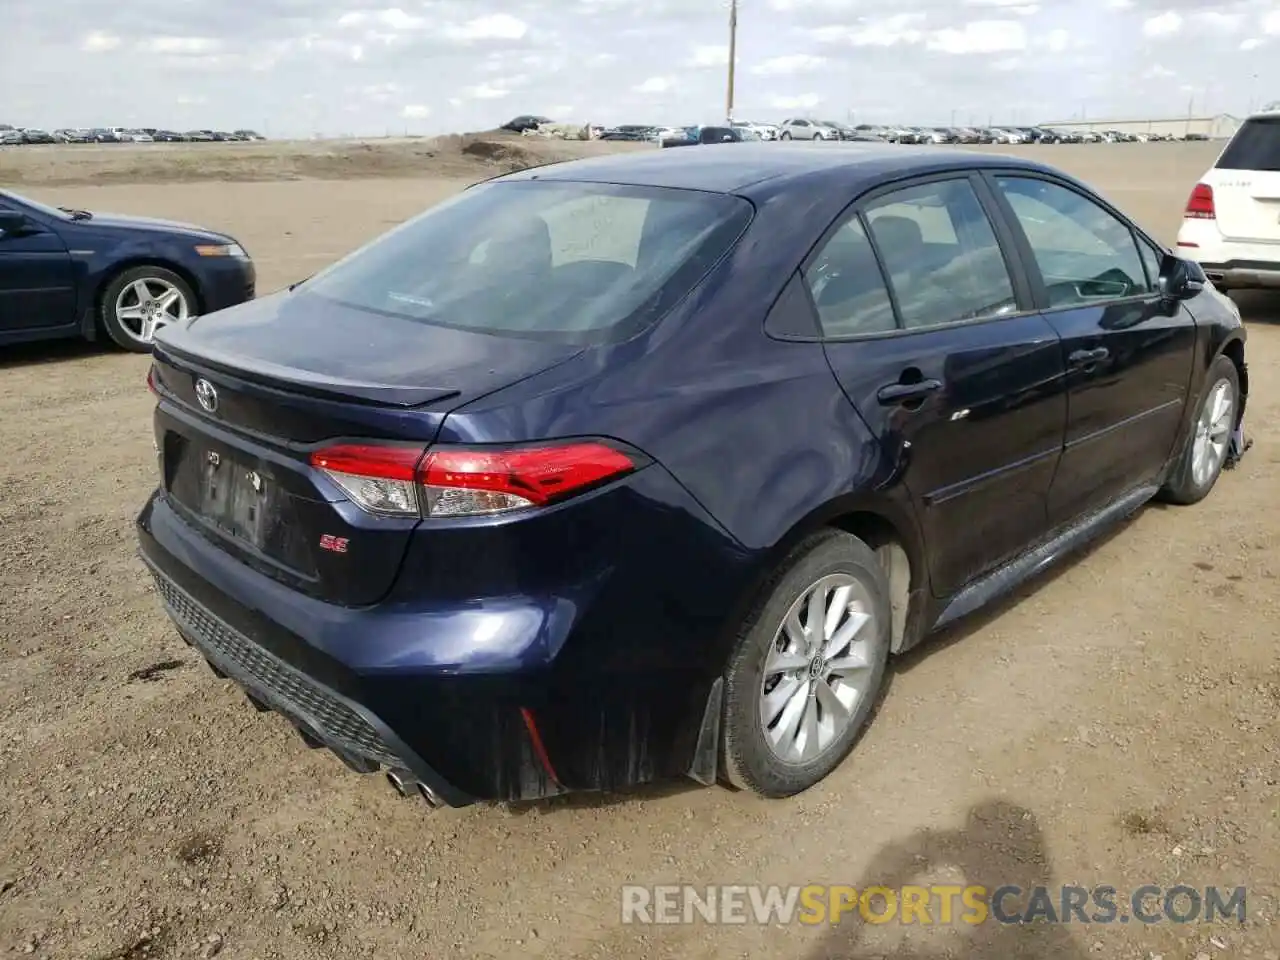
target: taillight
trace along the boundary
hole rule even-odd
[[[157,382],[155,367],[153,365],[148,368],[146,379],[147,387],[152,394],[158,397],[159,393]]]
[[[1199,183],[1194,188],[1187,203],[1184,218],[1199,219],[1215,219],[1216,215],[1213,189],[1209,184]]]
[[[434,447],[427,452],[404,446],[344,444],[321,449],[311,455],[311,464],[326,473],[353,502],[369,513],[386,516],[462,517],[497,514],[549,505],[586,491],[638,469],[640,461],[612,444],[590,440],[510,448]]]

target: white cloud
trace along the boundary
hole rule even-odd
[[[443,35],[461,43],[489,40],[516,40],[524,38],[528,32],[528,23],[507,13],[495,13],[490,15],[478,17],[459,25],[444,26]]]
[[[1262,39],[1250,37],[1244,40],[1239,44],[1239,49],[1243,51],[1252,51],[1262,46],[1264,42]]]
[[[1148,37],[1158,38],[1171,36],[1178,33],[1181,29],[1183,24],[1183,18],[1175,11],[1171,10],[1156,16],[1151,17],[1145,20],[1142,27],[1143,33]]]
[[[81,44],[80,49],[85,52],[105,52],[113,50],[119,47],[121,43],[121,37],[112,34],[96,31],[85,36]]]
[[[572,115],[575,111],[575,107],[571,105],[559,105],[550,107],[547,114],[552,118],[560,118]]]
[[[936,31],[928,37],[927,45],[929,49],[955,55],[992,53],[1024,50],[1027,45],[1027,29],[1018,21],[994,20],[971,22],[958,29],[947,29]]]
[[[919,26],[926,18],[923,13],[902,13],[851,26],[837,25],[825,25],[807,31],[809,38],[821,43],[846,43],[856,47],[889,47],[901,44],[912,44],[921,42],[925,35]]]
[[[1158,64],[1153,65],[1142,74],[1145,79],[1167,79],[1176,76],[1175,71]]]
[[[751,73],[761,76],[773,76],[790,75],[807,72],[819,69],[827,64],[827,58],[811,54],[798,53],[773,57],[751,67]]]
[[[728,61],[728,49],[726,45],[702,45],[695,47],[689,61],[690,65],[696,68],[715,67],[727,65]]]
[[[1053,53],[1059,53],[1067,49],[1070,45],[1072,37],[1069,31],[1061,28],[1057,28],[1049,32],[1043,39],[1043,46]]]
[[[1244,18],[1241,13],[1210,10],[1202,10],[1191,14],[1192,21],[1194,26],[1202,26],[1208,29],[1224,33],[1235,33],[1244,25]]]
[[[782,110],[811,110],[823,102],[823,98],[815,92],[791,96],[775,96],[770,99],[769,104],[772,108]]]
[[[465,97],[477,100],[500,99],[509,96],[512,91],[508,88],[485,83],[464,88],[463,93]]]
[[[1264,17],[1261,24],[1262,31],[1268,35],[1280,35],[1280,10],[1273,10]]]
[[[633,87],[634,91],[644,94],[653,94],[664,93],[672,89],[674,82],[671,78],[662,76],[647,77],[647,79]]]
[[[206,55],[221,49],[221,42],[214,39],[199,37],[161,36],[141,41],[141,45],[155,52],[168,54],[185,55]]]
[[[406,119],[424,119],[430,116],[431,110],[429,106],[421,104],[406,104],[401,111],[401,116]]]

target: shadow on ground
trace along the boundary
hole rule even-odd
[[[948,883],[984,886],[989,892],[1011,884],[1025,892],[1003,899],[1005,917],[1026,912],[1032,888],[1050,887],[1053,873],[1039,824],[1030,810],[997,798],[972,807],[962,828],[955,830],[925,829],[879,850],[857,889],[872,887],[900,888],[912,884],[928,885],[939,871],[961,875]],[[936,960],[957,956],[979,960],[1011,960],[1024,957],[1039,960],[1084,960],[1087,954],[1064,925],[1035,922],[1029,924],[1001,922],[991,917],[976,925],[960,919],[969,911],[957,900],[951,929],[934,938],[932,928],[903,926],[894,921],[884,924],[868,924],[856,915],[836,926],[804,960]],[[924,935],[934,944],[904,943],[898,934],[908,928]],[[938,910],[931,904],[931,919],[938,924]],[[1057,910],[1057,897],[1049,890]]]

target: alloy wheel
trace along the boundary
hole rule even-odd
[[[116,318],[128,335],[141,343],[153,343],[156,331],[165,325],[187,319],[189,315],[189,305],[182,291],[168,281],[153,277],[142,277],[124,287],[117,296],[115,307]]]
[[[1232,428],[1234,424],[1235,399],[1232,384],[1224,378],[1216,382],[1207,397],[1196,424],[1192,460],[1192,481],[1201,488],[1214,477],[1224,462],[1229,445]]]
[[[884,634],[875,620],[875,608],[867,588],[854,576],[842,573],[825,576],[805,590],[792,605],[777,632],[765,661],[759,700],[759,718],[769,750],[783,763],[805,765],[821,756],[846,733],[865,697],[874,696],[873,681]]]

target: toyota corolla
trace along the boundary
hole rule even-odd
[[[869,718],[890,658],[1027,579],[1154,498],[1187,505],[1203,498],[1244,449],[1245,333],[1236,308],[1187,263],[1079,181],[1035,161],[934,148],[739,144],[598,158],[514,173],[467,189],[288,291],[158,331],[151,373],[159,486],[137,519],[141,551],[179,633],[260,708],[284,714],[313,746],[328,746],[355,771],[384,771],[397,789],[436,804],[535,798],[683,776],[782,798],[813,786],[839,766]]]

